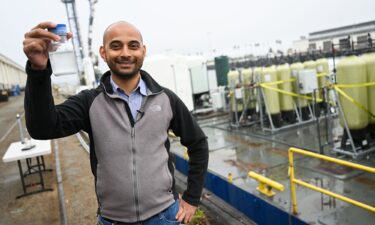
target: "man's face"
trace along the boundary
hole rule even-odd
[[[133,77],[138,74],[142,66],[144,58],[146,53],[146,49],[143,43],[142,38],[140,34],[137,30],[132,27],[125,24],[116,24],[107,30],[103,41],[103,45],[100,49],[101,56],[106,62],[112,73],[120,78],[125,79],[129,79]]]

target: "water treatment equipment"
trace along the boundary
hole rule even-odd
[[[253,70],[250,68],[245,68],[241,70],[241,76],[242,84],[244,88],[244,104],[247,105],[246,114],[247,116],[251,116],[255,114],[253,113],[256,113],[256,97],[255,88],[252,87],[254,81],[253,76]]]
[[[241,82],[240,81],[240,74],[238,70],[234,69],[231,70],[227,73],[228,85],[229,88],[236,88],[240,87]]]
[[[308,120],[310,117],[310,113],[309,109],[308,102],[306,99],[299,97],[297,97],[296,100],[297,106],[298,106],[301,113],[302,120]],[[302,63],[300,62],[299,58],[296,57],[293,61],[293,62],[290,66],[290,67],[292,78],[297,79],[298,79],[298,75],[300,71],[304,69],[304,67]],[[298,94],[301,95],[299,92],[299,88],[297,85],[297,81],[295,81],[293,87],[293,92]]]
[[[306,58],[307,60],[303,62],[303,65],[305,69],[312,69],[316,70],[316,62],[314,61],[309,57]]]
[[[329,64],[327,58],[326,58],[322,56],[320,58],[316,60],[316,68],[318,79],[318,85],[320,89],[328,84],[327,79],[328,81],[327,76],[329,76]]]
[[[368,83],[375,82],[375,52],[371,53],[363,54],[363,58],[366,62],[367,72],[367,81]],[[368,109],[372,115],[375,115],[375,85],[373,85],[367,87],[368,101]],[[375,117],[369,115],[369,120],[368,129],[370,133],[373,140],[375,140]]]
[[[319,91],[319,97],[323,99],[324,101],[324,95],[323,90],[322,88],[327,86],[329,84],[328,80],[330,71],[329,70],[329,66],[328,59],[320,55],[316,61],[316,67],[318,83]],[[319,104],[321,109],[326,109],[326,105],[325,102],[320,102],[320,104]]]
[[[215,69],[217,78],[217,82],[218,86],[227,86],[228,84],[227,75],[229,71],[229,60],[227,56],[218,56],[220,57],[215,57],[214,62],[215,60]]]
[[[280,109],[281,109],[283,121],[285,121],[289,123],[295,123],[296,121],[296,117],[294,109],[294,101],[292,96],[286,93],[279,93]],[[292,92],[293,86],[291,80],[291,71],[288,63],[281,61],[281,64],[277,66],[276,70],[277,72],[277,78],[278,80],[284,82],[280,84],[279,85],[279,89],[280,89],[286,92]]]
[[[277,80],[277,76],[276,67],[273,65],[268,64],[264,67],[262,71],[261,82],[268,86],[262,88],[264,93],[265,102],[266,108],[268,112],[271,116],[273,124],[276,127],[281,127],[282,123],[280,111],[280,108],[279,95],[277,91],[270,89],[266,87],[277,88],[277,84],[266,84],[269,83],[276,82]]]
[[[305,69],[317,70],[317,65],[315,61],[308,55],[305,62],[303,62],[304,68]],[[320,113],[320,109],[319,104],[315,104],[314,106],[315,110],[315,116],[318,117],[319,117]],[[320,92],[316,92],[316,97],[319,98],[321,97],[319,93]],[[313,94],[309,95],[312,97],[313,97]],[[316,76],[315,79],[317,80]],[[311,104],[313,103],[312,101]]]
[[[368,145],[367,129],[369,118],[368,114],[358,105],[352,101],[347,99],[341,94],[339,94],[339,99],[342,108],[343,114],[340,115],[340,122],[341,126],[345,127],[345,121],[346,123],[354,142],[355,146],[360,146],[364,148]],[[362,84],[367,82],[366,63],[364,59],[354,55],[350,55],[341,59],[337,66],[336,80],[338,85],[343,84]],[[345,93],[356,102],[368,109],[367,88],[365,87],[351,87],[349,88],[341,88]],[[344,150],[347,143],[347,137],[348,135],[345,130],[341,145]]]
[[[254,67],[253,70],[253,78],[255,83],[256,83],[260,82],[262,74],[262,69],[264,69],[260,66],[256,66],[258,67]]]
[[[228,72],[227,77],[230,96],[230,105],[231,115],[232,121],[237,122],[241,115],[243,110],[243,89],[241,86],[240,76],[240,72],[235,69],[233,69]]]

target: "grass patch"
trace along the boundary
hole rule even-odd
[[[197,209],[192,219],[187,225],[208,225],[211,223],[209,223],[205,213],[202,209],[198,208]]]

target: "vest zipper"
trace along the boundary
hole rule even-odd
[[[138,190],[137,176],[136,165],[136,159],[135,154],[136,156],[135,141],[135,120],[132,115],[130,108],[127,102],[124,102],[125,106],[125,109],[127,113],[129,120],[131,124],[131,141],[132,147],[131,145],[133,159],[132,166],[133,183],[134,193],[134,198],[136,215],[138,222],[140,219],[139,201]]]
[[[136,159],[135,154],[136,156],[135,141],[135,131],[134,124],[131,129],[132,146],[133,162],[133,170],[134,186],[134,196],[136,211],[137,220],[139,221],[140,219],[139,200],[138,191],[137,177],[136,164]]]

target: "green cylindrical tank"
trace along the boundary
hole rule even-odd
[[[363,55],[363,59],[366,61],[367,73],[367,82],[375,82],[375,53],[368,53]],[[368,108],[370,112],[374,115],[375,115],[375,86],[373,85],[374,86],[369,86],[367,87],[368,101]],[[373,139],[375,138],[375,118],[371,116],[369,116],[369,130]]]
[[[218,56],[220,57],[215,57],[214,62],[215,60],[215,69],[216,73],[217,81],[218,86],[227,86],[228,84],[227,75],[229,71],[229,60],[227,56]]]
[[[265,88],[263,88],[266,99],[266,104],[270,114],[273,115],[280,114],[280,108],[279,95],[276,91]],[[277,80],[277,75],[275,66],[270,66],[263,68],[262,72],[261,81],[263,83],[267,83],[276,82]],[[269,86],[272,86],[270,87],[277,88],[277,84],[274,84]]]
[[[318,84],[319,88],[324,87],[328,84],[327,81],[326,76],[330,75],[329,74],[329,67],[328,60],[325,58],[319,58],[321,59],[316,60],[316,67],[318,79]]]
[[[277,77],[279,81],[283,81],[290,80],[291,78],[291,71],[289,66],[290,65],[286,63],[284,64],[278,65],[276,69],[277,73]],[[293,103],[293,97],[289,95],[285,94],[280,94],[279,92],[280,101],[280,105],[281,111],[292,111],[294,106]],[[284,82],[286,83],[279,84],[279,89],[289,92],[292,92],[292,82]]]
[[[337,65],[337,71],[336,76],[337,84],[354,84],[367,83],[366,64],[365,60],[359,57],[352,55],[354,56],[347,56],[341,59]],[[339,94],[339,97],[341,104],[348,126],[350,130],[358,130],[366,128],[368,124],[368,114],[363,110]],[[346,92],[349,96],[362,105],[368,109],[367,88],[365,87],[355,87],[353,88],[343,88],[342,90]],[[341,126],[344,126],[343,118],[340,115],[340,122]]]

